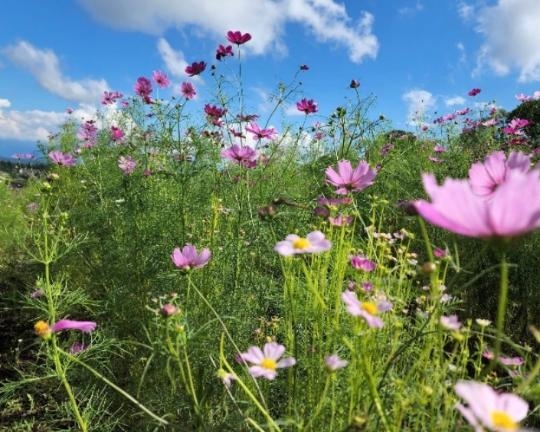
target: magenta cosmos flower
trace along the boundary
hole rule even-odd
[[[346,160],[342,160],[337,163],[337,171],[330,167],[326,168],[326,182],[338,188],[335,191],[336,194],[343,195],[351,192],[360,191],[373,184],[376,175],[376,171],[370,167],[368,163],[364,161],[360,162],[357,167],[353,169],[350,161]]]
[[[243,34],[239,31],[228,31],[227,34],[227,38],[229,42],[239,45],[243,44],[247,42],[252,38],[250,34],[248,33]]]
[[[433,174],[423,174],[423,181],[424,187],[432,202],[418,200],[413,204],[419,214],[430,223],[455,233],[471,237],[482,238],[498,237],[503,238],[519,236],[540,227],[540,180],[539,173],[535,170],[524,173],[517,170],[511,170],[506,173],[506,180],[498,186],[489,199],[475,194],[468,180],[458,180],[447,178],[442,186],[438,185]]]
[[[520,430],[519,424],[527,415],[529,407],[527,402],[518,396],[510,393],[498,393],[488,385],[483,383],[472,381],[459,381],[455,386],[455,392],[467,403],[467,407],[461,404],[455,406],[475,430],[477,432],[484,431],[486,427],[488,430],[496,432],[516,432]]]
[[[48,156],[53,163],[60,166],[73,166],[76,164],[76,160],[74,156],[68,153],[64,153],[60,151],[56,150],[49,152]]]
[[[225,46],[220,44],[216,50],[216,60],[220,61],[224,58],[228,56],[233,56],[234,54],[232,50],[232,45]]]
[[[193,76],[201,74],[206,68],[206,62],[202,61],[200,62],[194,62],[190,65],[188,65],[185,69],[186,74],[190,75],[188,76]]]
[[[261,129],[259,125],[255,122],[251,122],[250,125],[245,127],[245,130],[252,133],[254,137],[255,138],[259,139],[259,140],[264,138],[269,139],[273,139],[277,137],[277,133],[275,129],[273,128],[267,128]]]
[[[123,174],[128,175],[132,174],[135,170],[137,165],[136,159],[135,161],[131,156],[121,156],[118,160],[118,167],[122,170]]]
[[[194,98],[197,94],[193,85],[193,84],[184,81],[180,87],[180,93],[188,100],[190,100]]]
[[[317,103],[312,100],[314,99],[307,99],[303,98],[302,100],[296,103],[297,109],[302,112],[303,112],[307,115],[312,113],[316,113],[318,111],[318,107]]]
[[[468,96],[474,97],[474,96],[478,95],[481,91],[481,89],[479,88],[472,88],[472,89],[468,91]]]
[[[246,168],[252,168],[256,166],[257,162],[258,152],[254,149],[248,146],[240,146],[235,144],[228,148],[221,151],[221,156],[232,161],[233,162],[245,167]]]
[[[182,249],[178,248],[174,249],[171,255],[171,258],[175,266],[180,269],[186,271],[192,269],[201,268],[205,266],[209,262],[211,255],[210,249],[206,248],[202,249],[199,254],[194,246],[190,244],[186,244]]]
[[[97,325],[96,322],[90,321],[80,321],[74,320],[62,319],[51,326],[51,332],[58,332],[66,330],[75,330],[87,333],[90,333],[94,331]]]
[[[212,118],[217,119],[221,117],[226,114],[227,110],[226,108],[222,108],[215,105],[205,104],[204,109],[204,113],[205,111],[206,115]]]
[[[378,298],[373,301],[361,302],[359,301],[355,292],[347,290],[348,291],[343,292],[341,297],[347,308],[347,312],[353,316],[361,317],[365,320],[369,327],[376,328],[383,328],[383,322],[377,315],[382,312],[386,312],[392,308],[392,304],[383,297]]]
[[[181,85],[181,89],[180,89],[183,96],[188,100],[189,100],[193,99],[196,95],[197,94],[195,88],[191,83],[187,82],[183,82]]]
[[[170,83],[170,81],[168,77],[164,72],[157,70],[158,71],[154,71],[152,77],[154,81],[159,87],[164,88],[168,87]]]
[[[272,380],[276,377],[278,368],[285,368],[290,367],[296,364],[296,360],[291,357],[280,359],[283,355],[285,351],[285,347],[275,342],[271,342],[265,344],[262,350],[258,347],[254,346],[250,347],[247,351],[240,354],[241,361],[253,364],[249,368],[249,374],[255,378],[262,377]]]
[[[152,92],[152,86],[151,82],[148,78],[144,77],[139,77],[136,82],[134,86],[134,90],[137,95],[141,97],[146,104],[152,103],[152,100],[150,96]]]
[[[118,127],[114,126],[111,126],[110,132],[111,134],[111,139],[116,142],[119,141],[121,141],[124,137],[125,135],[122,129]]]
[[[331,248],[331,244],[330,240],[326,239],[323,233],[319,231],[313,231],[304,238],[294,234],[289,235],[282,241],[278,242],[274,248],[274,250],[283,256],[290,256],[295,254],[316,253],[327,251]]]
[[[507,158],[503,151],[497,151],[487,156],[484,162],[474,163],[469,170],[469,182],[474,193],[480,196],[488,197],[492,195],[496,188],[506,180],[507,173],[512,170],[517,170],[526,173],[531,168],[531,161],[529,156],[520,152],[511,152]]]
[[[365,272],[370,272],[376,269],[376,263],[367,257],[363,255],[352,255],[354,256],[350,256],[349,260],[352,267],[357,270],[361,270]]]

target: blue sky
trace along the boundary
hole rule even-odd
[[[171,89],[160,92],[160,97],[166,98],[179,93],[179,83],[192,80],[200,95],[191,105],[192,112],[201,112],[204,103],[212,100],[214,87],[208,69],[199,79],[190,80],[183,71],[187,63],[203,60],[213,65],[216,45],[225,43],[227,29],[252,33],[253,39],[242,47],[242,69],[248,108],[265,118],[271,105],[267,99],[280,81],[289,82],[302,63],[310,68],[301,74],[302,88],[296,98],[313,98],[318,102],[320,111],[312,120],[321,120],[352,95],[348,86],[351,79],[360,80],[362,95],[375,95],[376,101],[369,114],[374,118],[383,113],[398,129],[412,129],[411,113],[424,111],[426,118],[454,111],[476,103],[493,101],[504,108],[511,109],[517,105],[516,93],[530,94],[540,89],[540,0],[256,0],[153,0],[59,0],[47,2],[40,0],[3,0],[0,33],[0,155],[9,157],[14,151],[30,151],[38,140],[45,140],[66,117],[65,108],[72,107],[76,118],[92,119],[104,90],[117,90],[130,96],[138,76],[150,77],[153,70],[164,70],[173,82]],[[221,73],[237,72],[236,59],[227,58],[218,68]],[[285,111],[284,122],[296,122],[298,118],[292,107]],[[481,88],[483,92],[472,100],[466,93],[473,87]],[[278,129],[283,123],[277,120],[273,123]]]

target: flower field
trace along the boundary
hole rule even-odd
[[[393,131],[385,118],[369,119],[373,97],[362,95],[360,81],[350,81],[350,97],[327,118],[318,117],[317,89],[302,88],[301,76],[310,70],[303,64],[288,84],[279,83],[272,99],[274,108],[266,119],[248,109],[242,86],[242,47],[252,39],[250,34],[230,30],[212,62],[199,59],[185,67],[186,79],[169,99],[158,98],[159,90],[172,86],[165,72],[155,71],[137,79],[131,95],[105,91],[102,111],[92,120],[71,119],[39,149],[46,169],[33,171],[24,187],[13,187],[13,179],[2,175],[0,226],[0,324],[3,334],[0,346],[0,431],[490,431],[507,432],[540,428],[539,302],[540,190],[539,144],[532,119],[516,118],[494,106],[468,108],[418,123],[415,132]],[[215,96],[197,113],[189,106],[197,95],[197,82],[189,79],[203,74],[214,83]],[[302,114],[300,122],[287,124],[283,110],[290,103]],[[14,170],[30,170],[29,155],[17,154]],[[540,103],[540,94],[520,97],[520,107]],[[482,89],[468,90],[471,105]],[[234,65],[222,73],[223,64]]]

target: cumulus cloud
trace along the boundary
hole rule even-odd
[[[11,102],[7,99],[0,98],[0,111],[3,108],[7,108],[11,106]]]
[[[372,33],[374,16],[364,11],[355,22],[348,14],[344,5],[331,0],[228,0],[226,7],[217,5],[215,0],[184,0],[180,2],[172,2],[168,0],[79,0],[80,4],[96,19],[113,27],[161,35],[170,27],[195,26],[205,35],[215,38],[217,42],[224,40],[224,36],[228,30],[238,30],[251,33],[253,38],[245,49],[257,54],[272,52],[286,52],[282,38],[285,25],[289,23],[298,23],[306,27],[316,40],[335,44],[346,48],[352,62],[360,62],[366,57],[376,57],[379,45],[377,38]]]
[[[66,120],[66,113],[37,110],[24,111],[10,110],[8,111],[0,111],[0,139],[6,139],[26,141],[46,141],[48,137],[53,131],[57,130],[59,125]]]
[[[453,97],[448,98],[444,101],[445,103],[445,105],[450,107],[451,106],[461,105],[465,104],[466,101],[465,98],[464,98],[460,96],[455,96]]]
[[[538,32],[538,24],[540,20],[540,0],[498,0],[497,4],[481,9],[478,13],[478,22],[477,31],[484,37],[484,41],[479,51],[475,73],[479,73],[487,66],[497,74],[502,76],[507,75],[513,70],[517,70],[519,74],[519,82],[540,81],[540,32]]]
[[[53,94],[70,101],[89,103],[99,101],[104,91],[109,89],[105,80],[84,79],[76,81],[68,77],[64,76],[61,70],[58,58],[54,52],[50,50],[42,50],[25,41],[19,41],[18,43],[5,47],[2,51],[13,63],[32,74],[41,86]]]
[[[470,20],[474,17],[475,11],[475,10],[474,6],[465,2],[460,2],[458,5],[458,13],[461,18],[465,21],[469,21]]]
[[[412,125],[416,125],[422,123],[427,111],[433,109],[436,104],[436,97],[428,91],[421,89],[413,89],[403,94],[402,99],[408,104],[408,122]]]
[[[157,44],[158,51],[168,70],[172,75],[178,78],[185,78],[186,76],[185,69],[188,64],[186,61],[182,52],[177,50],[173,49],[166,39],[162,38],[159,38]],[[198,78],[197,76],[192,78]]]

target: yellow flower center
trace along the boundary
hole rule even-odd
[[[44,320],[39,320],[39,321],[35,323],[34,328],[35,333],[40,337],[42,338],[46,338],[50,336],[51,332],[51,330],[47,322],[43,321]]]
[[[277,366],[277,362],[273,359],[271,358],[265,358],[261,361],[260,366],[266,369],[275,370],[276,370]]]
[[[491,419],[495,427],[502,428],[505,430],[512,431],[517,430],[519,425],[505,412],[496,410],[491,413]]]
[[[363,302],[361,305],[363,309],[371,315],[375,315],[378,313],[378,309],[376,304],[372,302]]]
[[[307,249],[311,245],[309,241],[305,238],[299,238],[293,241],[293,245],[294,249],[298,249],[302,250]]]

